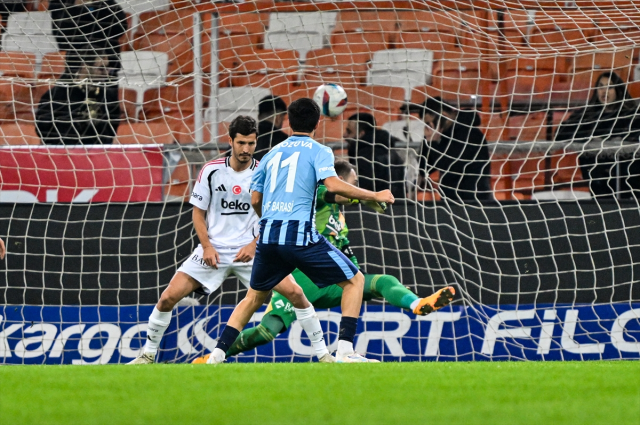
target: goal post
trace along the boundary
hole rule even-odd
[[[287,103],[312,95],[320,84],[341,84],[348,96],[347,110],[336,118],[323,117],[313,137],[356,166],[362,186],[399,189],[396,203],[383,215],[358,205],[343,209],[352,247],[365,273],[392,275],[421,298],[448,284],[457,288],[453,305],[423,317],[377,298],[364,302],[355,348],[382,361],[558,360],[635,359],[640,358],[640,229],[640,163],[639,72],[640,32],[637,2],[414,2],[248,2],[240,4],[158,0],[116,0],[117,8],[100,1],[74,5],[52,0],[33,5],[31,11],[9,14],[2,22],[0,61],[0,235],[8,249],[0,269],[0,364],[123,364],[138,355],[145,341],[148,316],[171,277],[197,246],[188,199],[202,164],[228,152],[228,124],[240,114],[264,121],[272,131],[292,132],[280,111],[259,112],[260,101],[271,94]],[[212,295],[191,294],[175,308],[157,360],[183,363],[212,350],[224,324],[247,290],[233,277]],[[314,351],[296,323],[269,344],[236,357],[239,362],[310,362]],[[331,349],[337,342],[340,308],[317,309]],[[356,140],[344,135],[357,114],[374,117],[376,132],[358,131]],[[248,326],[255,326],[265,314],[262,307]]]

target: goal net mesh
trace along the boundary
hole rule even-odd
[[[228,154],[228,125],[239,114],[260,118],[260,138],[291,132],[287,119],[267,96],[277,96],[286,104],[313,95],[319,84],[341,84],[348,96],[347,110],[335,118],[323,117],[313,137],[356,166],[361,186],[377,190],[392,188],[398,201],[383,216],[360,206],[344,209],[352,247],[366,273],[392,275],[422,298],[449,284],[457,290],[453,305],[423,317],[375,298],[364,303],[355,349],[382,360],[562,360],[639,358],[640,352],[639,225],[640,163],[635,161],[640,139],[638,54],[640,42],[640,10],[634,2],[537,4],[445,2],[354,3],[213,3],[159,0],[3,2],[0,70],[0,234],[9,251],[0,266],[0,363],[121,363],[138,355],[145,341],[147,317],[173,275],[197,245],[188,200],[202,164]],[[211,296],[192,294],[176,306],[158,360],[183,363],[210,351],[234,307],[247,290],[233,277]],[[295,324],[271,343],[237,357],[241,361],[310,361],[313,352],[300,326]],[[336,346],[340,309],[318,310],[331,348]],[[364,130],[365,113],[374,118],[376,131]],[[248,326],[255,326],[264,313],[263,307]],[[357,127],[348,133],[357,113]]]

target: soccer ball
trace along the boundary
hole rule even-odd
[[[319,106],[323,115],[330,117],[334,117],[342,113],[346,109],[348,101],[346,92],[340,85],[334,84],[325,84],[318,87],[315,92],[313,98],[314,100]]]

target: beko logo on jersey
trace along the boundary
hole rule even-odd
[[[284,141],[285,142],[281,142],[279,146],[283,148],[292,147],[296,147],[300,146],[304,148],[307,148],[312,149],[312,143],[307,141],[306,142],[298,141],[294,142],[290,142]]]
[[[230,212],[222,212],[221,215],[249,214],[249,211],[251,207],[249,203],[245,203],[238,201],[240,200],[226,201],[225,199],[221,199],[221,208],[224,210],[233,210]]]

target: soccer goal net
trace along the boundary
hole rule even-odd
[[[362,188],[393,191],[397,202],[382,215],[359,205],[343,208],[350,245],[368,279],[355,349],[382,361],[627,359],[640,357],[640,225],[639,96],[640,9],[637,2],[480,2],[460,1],[223,3],[158,0],[39,0],[2,4],[0,63],[0,235],[8,251],[0,266],[0,364],[98,364],[127,362],[142,353],[149,314],[179,266],[189,259],[198,243],[192,224],[191,191],[203,164],[229,154],[229,122],[244,114],[258,119],[258,159],[291,131],[284,109],[298,98],[312,97],[319,84],[339,84],[348,94],[347,110],[334,118],[323,116],[313,138],[355,166]],[[222,327],[247,290],[232,276],[214,294],[191,294],[176,306],[156,360],[185,363],[213,349]],[[273,341],[235,357],[238,361],[310,361],[314,350],[296,322]],[[415,315],[371,275],[391,275],[420,298],[450,284],[457,293],[451,305],[425,316]],[[340,316],[339,301],[317,307],[330,348],[335,347]],[[265,313],[265,305],[247,326],[256,326]],[[228,206],[233,200],[235,189],[228,189]]]

